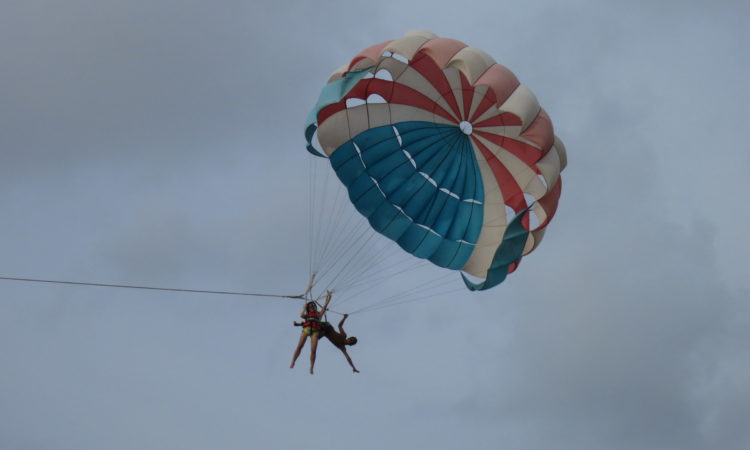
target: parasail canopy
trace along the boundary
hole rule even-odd
[[[376,231],[397,243],[404,251],[442,267],[460,271],[469,290],[484,290],[497,285],[518,267],[522,257],[537,248],[557,207],[561,191],[560,173],[566,165],[565,145],[554,135],[552,122],[531,91],[519,82],[514,74],[485,53],[456,40],[439,37],[427,31],[414,31],[397,40],[384,42],[365,49],[331,75],[307,121],[305,134],[311,154],[328,158],[335,173],[347,190],[350,201]],[[483,280],[475,282],[464,273]]]

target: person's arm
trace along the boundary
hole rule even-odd
[[[343,325],[345,321],[348,317],[348,314],[344,314],[342,319],[341,320],[338,325],[339,332],[346,337],[346,333],[343,328]]]
[[[330,303],[333,291],[331,290],[327,290],[326,293],[326,298],[323,306],[320,312],[320,316],[322,317],[326,312],[329,304]]]

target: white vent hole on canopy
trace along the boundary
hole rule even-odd
[[[408,64],[409,62],[408,58],[400,54],[396,53],[392,53],[391,57],[405,64]]]
[[[380,69],[375,73],[374,77],[378,79],[389,81],[393,81],[393,79],[392,75],[388,70],[384,69]]]
[[[370,94],[367,98],[367,103],[387,103],[387,102],[381,95],[373,93],[374,94]]]
[[[365,104],[366,103],[364,99],[360,98],[347,98],[346,101],[346,108],[352,108],[360,106]]]

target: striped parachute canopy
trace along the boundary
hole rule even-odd
[[[560,173],[567,163],[564,145],[554,134],[552,123],[532,92],[510,71],[483,52],[452,39],[441,38],[427,31],[414,31],[397,40],[384,42],[365,49],[331,75],[306,123],[307,149],[315,155],[328,158],[335,173],[348,190],[349,199],[375,230],[394,241],[407,252],[445,268],[460,270],[469,290],[483,290],[497,285],[516,269],[522,257],[537,248],[556,209],[561,191]],[[482,280],[469,279],[464,273]]]

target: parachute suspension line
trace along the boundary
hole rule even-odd
[[[114,288],[178,292],[188,293],[209,294],[243,296],[268,297],[298,299],[303,298],[301,295],[288,295],[244,292],[236,291],[212,290],[205,290],[182,288],[149,286],[87,282],[75,281],[55,280],[27,278],[0,276],[0,280],[41,283],[84,286]]]
[[[351,239],[347,246],[338,250],[334,257],[328,258],[327,262],[321,269],[321,275],[316,282],[316,284],[321,283],[326,284],[325,280],[332,276],[345,269],[344,262],[347,255],[351,254],[351,249],[358,243],[357,239]],[[362,230],[362,236],[366,235],[367,231],[366,229]]]
[[[315,197],[314,192],[314,172],[315,168],[312,160],[310,157],[309,162],[308,187],[308,243],[309,265],[309,272],[308,274],[311,278],[314,271],[313,263],[314,259],[313,250],[313,229],[314,225],[313,214]]]
[[[315,271],[314,266],[315,255],[314,254],[314,229],[315,225],[314,216],[314,206],[316,199],[315,191],[316,189],[316,182],[315,184],[316,176],[315,167],[313,162],[310,158],[309,162],[310,172],[309,170],[308,206],[309,223],[308,226],[308,242],[310,257],[310,275]]]
[[[373,269],[392,256],[393,250],[396,246],[396,244],[384,238],[379,238],[380,249],[373,249],[373,254],[365,258],[356,259],[352,264],[348,264],[341,275],[340,280],[336,287],[343,290],[353,283],[364,281],[369,277],[374,276]],[[371,236],[378,234],[367,225],[367,229],[372,233]],[[407,259],[414,260],[410,255],[402,255]],[[387,270],[387,266],[380,270]],[[367,248],[372,248],[375,246],[370,246]]]
[[[322,258],[323,264],[321,267],[321,272],[327,272],[334,268],[341,258],[344,255],[362,238],[369,232],[373,232],[366,223],[361,221],[353,226],[348,228],[340,233],[336,233],[340,230],[328,230],[334,236],[330,239],[339,240],[331,248],[330,252],[326,254],[324,258]],[[350,212],[351,217],[356,219],[355,212]],[[335,234],[339,234],[340,238],[336,238]],[[345,224],[350,225],[351,219]]]
[[[359,237],[365,235],[369,230],[370,234],[367,238],[357,249],[344,265],[340,266],[330,281],[328,281],[326,288],[332,286],[337,280],[341,279],[341,285],[336,285],[337,291],[345,291],[348,286],[356,282],[360,285],[360,289],[363,284],[365,288],[369,287],[366,283],[371,279],[378,279],[372,274],[368,274],[368,270],[375,266],[382,261],[380,252],[372,257],[367,259],[363,258],[358,260],[356,258],[363,250],[372,238],[375,233],[367,224],[366,220],[362,220],[359,224],[360,226],[365,225],[365,233],[361,232],[356,227],[354,232],[347,236],[358,236],[358,239],[344,243],[342,256],[347,255],[354,248]],[[325,273],[321,273],[320,281],[331,271],[341,259],[337,255],[330,267]],[[444,165],[451,154],[446,152],[438,163],[438,167]],[[425,179],[420,187],[415,190],[407,201],[410,201],[421,189],[429,181]],[[421,265],[417,263],[410,266],[411,270]],[[449,145],[452,145],[460,136],[452,139]],[[433,206],[437,200],[436,196],[431,199]],[[404,298],[403,294],[398,296],[402,301]],[[344,301],[353,298],[348,296]],[[429,163],[433,158],[428,158]],[[396,171],[398,167],[391,170]],[[391,245],[396,246],[390,241]],[[407,163],[406,160],[402,165]],[[366,277],[361,275],[367,274]],[[395,220],[395,216],[391,221]]]
[[[374,255],[372,256],[356,258],[350,263],[343,266],[341,271],[337,277],[341,280],[336,284],[337,289],[341,289],[347,286],[353,280],[361,277],[368,273],[368,269],[372,267],[373,263],[379,256]],[[357,253],[359,253],[366,248],[370,249],[371,246],[362,245],[358,250]],[[377,235],[373,230],[368,239],[369,240]],[[378,253],[383,251],[381,249]]]
[[[458,292],[465,291],[465,287],[460,287],[438,293],[428,294],[419,297],[406,299],[386,304],[376,304],[371,306],[358,309],[348,314],[350,315],[359,314],[365,312],[370,312],[401,305],[411,303],[436,297]]]
[[[315,250],[312,260],[312,272],[318,274],[316,285],[324,280],[328,274],[336,268],[351,249],[369,232],[373,232],[359,214],[351,207],[346,215],[345,213],[348,203],[345,190],[342,185],[337,184],[333,195],[326,195],[329,200],[333,197],[334,201],[321,201],[322,205],[318,207],[318,202],[324,193],[315,186],[311,190],[314,194],[317,211],[317,223],[315,212],[311,215],[315,227],[318,231],[317,235],[323,238],[312,238]],[[357,218],[361,219],[353,227],[348,225]],[[329,193],[329,184],[325,183],[325,194]],[[330,177],[330,167],[325,174]]]
[[[419,267],[423,267],[427,265],[424,260],[413,261],[407,260],[403,260],[397,264],[390,267],[384,268],[378,271],[378,276],[373,276],[367,279],[361,280],[356,283],[351,284],[347,286],[339,287],[339,291],[347,291],[357,290],[348,297],[358,298],[361,295],[369,292],[371,288],[380,282],[385,280],[392,279],[402,274],[407,273]],[[402,268],[404,263],[409,263],[408,267]]]
[[[440,296],[450,293],[462,291],[466,288],[460,287],[449,287],[446,289],[447,285],[453,283],[444,279],[439,283],[434,285],[426,289],[418,290],[412,290],[407,294],[398,294],[389,296],[369,303],[358,309],[354,309],[350,314],[355,314],[377,310],[403,304]]]
[[[324,239],[321,252],[320,252],[318,264],[322,264],[324,262],[327,255],[336,235],[338,235],[340,230],[339,225],[343,214],[342,207],[345,203],[342,199],[343,196],[341,186],[335,190],[334,199],[334,203],[331,208],[331,212],[326,216],[327,224],[325,232],[323,233]]]
[[[377,303],[387,303],[397,299],[401,299],[408,298],[414,295],[422,295],[429,291],[440,291],[446,286],[452,284],[454,281],[441,275],[437,276],[437,277],[430,279],[407,290],[384,298],[378,301]]]
[[[354,283],[348,285],[343,285],[337,282],[335,288],[337,294],[335,301],[337,305],[342,305],[348,301],[360,299],[363,297],[368,297],[372,298],[372,293],[371,288],[381,281],[385,279],[392,281],[403,275],[405,276],[414,269],[420,266],[429,266],[425,260],[415,259],[410,255],[397,252],[399,261],[394,264],[378,268],[377,271],[372,273],[366,272],[364,276],[357,280],[356,287]],[[387,245],[396,246],[391,241],[387,241]],[[352,293],[354,287],[356,288],[356,292]]]
[[[374,230],[364,241],[362,241],[358,248],[351,256],[346,262],[343,267],[328,283],[324,289],[329,289],[334,282],[338,279],[341,274],[352,261],[358,256],[375,234]]]
[[[363,269],[361,274],[354,274],[342,280],[336,288],[340,290],[345,290],[368,283],[372,280],[376,280],[385,278],[382,274],[387,271],[392,273],[386,275],[394,275],[401,272],[400,267],[409,262],[415,266],[424,264],[424,260],[415,259],[411,255],[405,254],[389,265],[384,265],[391,256],[394,244],[388,243],[392,245],[384,245],[382,249],[378,251],[378,256],[373,257],[368,265]]]
[[[323,191],[320,185],[322,176],[319,173],[319,171],[316,164],[313,170],[312,200],[310,203],[311,207],[312,233],[311,239],[313,268],[313,272],[317,271],[315,264],[317,260],[319,252],[319,238],[322,227],[319,217],[319,211],[324,204],[325,204]]]
[[[446,289],[446,286],[453,284],[455,280],[447,279],[443,276],[438,277],[427,281],[406,291],[383,298],[374,302],[370,305],[355,310],[351,314],[381,309],[393,306],[439,296],[464,290],[465,288],[462,287]],[[429,285],[426,289],[422,288]]]
[[[363,295],[372,298],[372,287],[385,279],[392,280],[400,275],[412,271],[421,266],[428,265],[425,259],[415,259],[411,254],[398,252],[401,259],[391,260],[393,253],[391,249],[398,249],[396,243],[378,235],[386,244],[374,249],[370,244],[377,232],[369,226],[368,220],[362,216],[350,204],[348,200],[356,203],[357,199],[349,199],[344,185],[337,184],[336,196],[327,195],[329,188],[329,172],[326,172],[325,184],[316,182],[311,176],[312,190],[315,198],[311,203],[310,220],[314,222],[315,236],[312,240],[315,249],[311,258],[311,272],[316,274],[307,293],[317,286],[334,287],[337,293],[335,301],[337,305],[360,299]],[[392,295],[386,295],[375,303],[354,311],[362,312],[384,308],[440,295],[445,292],[462,291],[463,287],[446,291],[444,287],[456,281],[443,274],[415,286],[409,281],[411,288]],[[453,156],[453,152],[438,152],[433,155],[427,154],[427,162],[443,168]],[[436,136],[435,141],[443,139],[447,146],[455,145],[460,137]],[[410,202],[428,182],[426,177],[405,202]],[[436,208],[441,200],[436,194],[430,200],[428,208]],[[402,167],[396,166],[384,177]],[[429,150],[427,146],[413,156]],[[315,172],[311,172],[318,179],[323,177]],[[364,253],[372,256],[358,257]],[[342,296],[342,292],[354,294]],[[441,208],[447,207],[444,200]],[[339,312],[329,309],[333,313]]]
[[[329,248],[337,242],[335,238],[340,235],[340,231],[346,229],[342,223],[345,216],[348,221],[357,216],[348,201],[348,193],[342,184],[338,182],[334,182],[335,200],[335,207],[331,216],[331,228],[337,231],[337,233],[327,233],[327,244],[322,255],[323,260],[329,253]],[[328,163],[327,171],[333,170]]]
[[[330,175],[330,170],[325,170],[324,181],[320,187],[320,194],[316,196],[320,201],[314,214],[317,213],[317,225],[316,234],[314,242],[315,248],[315,257],[319,258],[322,251],[322,247],[324,239],[326,236],[326,231],[327,227],[325,226],[323,218],[330,219],[330,214],[325,214],[331,202],[327,201],[328,193],[328,187]]]
[[[376,233],[369,225],[366,219],[350,206],[346,189],[340,184],[335,184],[334,191],[330,192],[330,169],[329,164],[313,164],[318,160],[310,158],[310,200],[309,204],[310,236],[310,281],[304,295],[308,300],[315,298],[312,294],[313,289],[320,284],[326,285],[326,289],[331,287],[338,279],[342,279],[348,271],[370,261],[363,258],[357,258]],[[345,290],[336,285],[336,292]],[[327,169],[325,176],[318,171]]]
[[[419,188],[415,189],[409,197],[404,204],[408,204],[414,197],[426,184],[429,181],[425,178]],[[448,160],[448,156],[452,153],[446,151],[441,160],[438,163],[438,167],[442,166]],[[404,161],[404,162],[398,165],[385,174],[384,177],[387,176],[402,166],[408,163],[408,161]],[[461,137],[456,135],[448,144],[449,146],[454,144]],[[385,228],[387,228],[394,221],[397,216],[393,216]],[[367,190],[361,195],[364,195],[368,192],[373,189],[373,185]],[[434,205],[437,198],[435,195],[432,199],[432,205]],[[432,161],[433,155],[425,162],[428,163]],[[350,268],[348,273],[352,273],[355,268]],[[361,246],[358,253],[362,250]],[[422,150],[420,153],[426,150]],[[354,201],[356,202],[356,198]]]
[[[419,292],[423,292],[422,290],[428,286],[430,290],[431,289],[440,284],[446,284],[451,281],[446,280],[443,276],[438,276],[413,286],[408,289],[389,296],[384,297],[378,300],[377,303],[386,303],[394,299],[399,298],[405,298],[414,293]],[[443,280],[439,283],[438,280]]]
[[[361,222],[354,226],[346,236],[342,240],[340,245],[331,256],[326,258],[328,262],[325,269],[323,270],[324,274],[321,275],[321,279],[333,270],[338,268],[337,273],[346,269],[346,265],[342,265],[342,259],[352,252],[350,251],[359,244],[367,237],[366,241],[370,239],[376,232],[367,225],[366,221],[360,218]],[[359,214],[354,212],[351,214]]]
[[[367,276],[373,275],[373,269],[392,256],[393,251],[398,248],[396,243],[386,239],[382,239],[385,241],[378,250],[375,250],[374,254],[362,262],[362,269],[353,273],[352,275],[344,278],[341,283],[341,286],[347,286],[353,282],[357,282],[360,279],[367,278]],[[402,259],[414,261],[413,256],[403,252],[398,253]],[[387,269],[386,267],[380,270]]]
[[[336,223],[330,230],[328,234],[329,238],[329,242],[321,258],[322,262],[328,262],[329,264],[337,259],[332,257],[346,250],[348,244],[355,242],[367,232],[369,227],[355,211],[349,209],[346,221],[341,225],[341,216],[345,215],[342,207],[337,211],[338,219]],[[341,201],[340,206],[345,205],[345,201]],[[343,192],[343,187],[340,187],[339,193]],[[351,226],[353,220],[355,224]],[[342,194],[339,198],[345,196]]]
[[[369,274],[368,277],[363,277],[362,280],[366,280],[370,277],[375,277],[384,271],[405,265],[412,266],[428,265],[427,259],[417,258],[410,254],[402,251],[398,245],[392,242],[388,242],[390,246],[385,248],[385,253],[376,261],[374,261],[373,267],[382,266],[378,269],[368,269]],[[389,265],[384,265],[389,259],[394,259]],[[394,258],[390,255],[395,252],[398,257]],[[354,280],[353,284],[358,284],[358,280]]]
[[[313,260],[313,272],[320,273],[322,257],[330,235],[331,224],[333,220],[333,210],[335,202],[330,200],[331,195],[329,187],[330,171],[321,168],[319,163],[315,165],[315,175],[316,179],[323,179],[324,181],[315,185],[313,190],[313,194],[315,198],[314,205],[315,210],[311,213],[315,224],[315,234],[313,240],[314,249]],[[338,199],[338,192],[333,192],[334,201]],[[321,175],[317,172],[324,170],[325,174]]]
[[[353,266],[342,276],[340,282],[336,285],[337,289],[342,290],[348,289],[352,284],[359,283],[375,275],[374,268],[379,266],[384,260],[381,255],[384,251],[389,249],[385,247],[378,251],[378,256],[374,256],[370,258],[364,258],[368,262],[360,268],[354,269]],[[385,270],[381,266],[380,270]]]

